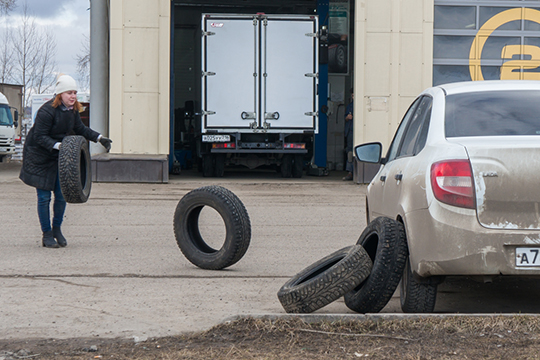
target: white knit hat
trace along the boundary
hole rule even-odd
[[[67,91],[77,91],[77,86],[76,82],[71,76],[67,75],[61,75],[57,80],[55,90],[55,94],[57,95]]]

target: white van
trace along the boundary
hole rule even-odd
[[[13,119],[11,108],[6,97],[0,92],[0,161],[1,163],[6,155],[13,155],[15,152],[15,131],[18,124],[18,113],[15,109],[14,115],[15,119]]]

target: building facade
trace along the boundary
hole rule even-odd
[[[417,94],[428,87],[448,82],[499,79],[540,79],[538,68],[540,57],[540,7],[537,1],[511,0],[384,0],[298,1],[140,0],[109,0],[109,134],[113,141],[111,153],[98,161],[97,181],[167,181],[171,166],[171,154],[183,156],[187,153],[174,147],[189,142],[190,131],[184,122],[178,135],[174,124],[175,111],[197,113],[197,94],[200,90],[199,49],[200,14],[221,12],[246,14],[267,13],[315,14],[319,16],[319,25],[330,27],[330,34],[341,34],[334,44],[329,43],[328,59],[321,62],[321,87],[328,86],[320,92],[319,106],[329,108],[320,114],[320,131],[315,140],[315,160],[320,168],[341,169],[343,165],[343,111],[350,98],[350,89],[355,88],[354,144],[378,140],[387,148],[402,116]],[[374,170],[357,163],[356,179],[360,182],[368,181]],[[118,169],[124,174],[106,175],[107,166]],[[341,62],[331,62],[338,51],[342,51]],[[144,172],[132,170],[142,168]]]

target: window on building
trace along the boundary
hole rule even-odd
[[[481,0],[435,0],[434,19],[433,63],[433,85],[460,81],[505,79],[512,80],[540,80],[540,67],[536,66],[540,63],[540,1],[535,8],[535,2],[520,0],[503,0],[486,2]]]

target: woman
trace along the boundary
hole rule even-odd
[[[38,216],[43,234],[42,245],[48,248],[57,248],[67,246],[67,242],[61,231],[61,227],[66,206],[66,202],[60,188],[58,173],[58,156],[62,141],[65,136],[74,134],[81,135],[94,142],[100,142],[109,152],[112,141],[84,125],[81,120],[79,113],[82,107],[77,100],[77,86],[75,80],[70,75],[61,75],[57,81],[55,91],[55,98],[47,102],[39,109],[33,126],[27,136],[23,151],[23,164],[20,174],[20,178],[24,183],[37,189],[38,207]],[[50,213],[51,192],[54,192],[53,219],[51,228]]]

